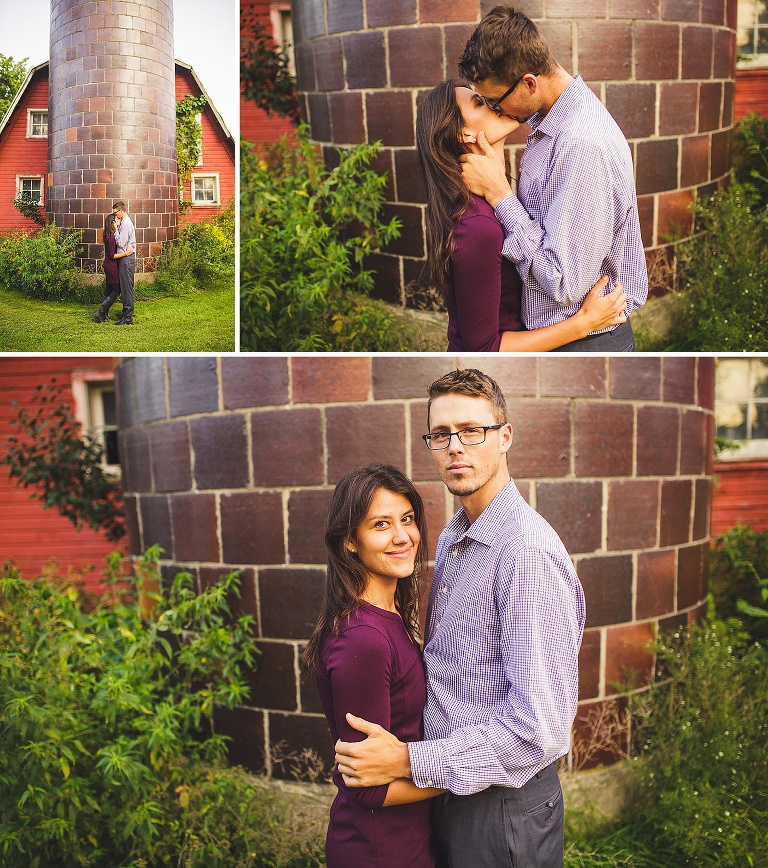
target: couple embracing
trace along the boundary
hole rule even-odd
[[[418,606],[427,557],[425,509],[421,498],[409,479],[389,464],[370,464],[350,472],[337,483],[328,511],[325,533],[328,565],[323,607],[302,661],[314,674],[336,749],[336,787],[326,842],[327,868],[497,868],[560,868],[563,864],[563,801],[555,761],[567,753],[578,694],[578,655],[585,618],[584,594],[567,552],[554,530],[522,498],[508,472],[506,458],[513,438],[500,386],[481,371],[468,369],[451,371],[430,385],[425,439],[441,480],[463,505],[440,535],[428,604],[423,652],[418,641]]]
[[[468,42],[458,66],[463,82],[445,81],[424,97],[417,112],[417,146],[427,189],[427,261],[424,278],[443,290],[449,315],[448,351],[519,351],[622,352],[635,350],[630,314],[647,299],[648,281],[638,213],[631,153],[625,137],[607,110],[579,76],[573,77],[558,64],[534,23],[510,6],[497,6],[484,17]],[[531,129],[519,169],[517,196],[513,193],[504,168],[504,140],[526,121]]]
[[[107,321],[110,308],[121,294],[123,306],[118,325],[132,325],[134,306],[134,283],[136,238],[134,225],[128,215],[126,205],[122,200],[113,204],[113,211],[105,217],[102,239],[104,246],[104,259],[103,266],[106,279],[106,283],[100,307],[93,316],[93,322],[100,323]]]

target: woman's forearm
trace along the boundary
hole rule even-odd
[[[544,352],[554,350],[572,341],[579,340],[592,332],[586,317],[579,311],[572,316],[552,325],[528,331],[507,331],[502,334],[499,352]]]
[[[383,803],[383,807],[412,803],[421,801],[432,798],[447,791],[437,788],[419,788],[412,781],[404,779],[397,779],[389,784],[386,797]]]

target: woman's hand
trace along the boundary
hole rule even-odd
[[[603,296],[599,295],[605,288],[608,282],[608,277],[603,276],[589,291],[583,301],[579,313],[584,321],[584,326],[588,329],[587,334],[624,323],[627,319],[626,312],[626,304],[627,300],[622,285],[617,281],[613,290]]]

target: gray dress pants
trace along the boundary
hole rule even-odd
[[[554,764],[544,769],[521,788],[493,787],[470,796],[458,796],[448,793],[435,798],[433,808],[434,835],[438,854],[437,868],[562,868],[564,861],[564,812],[562,792]]]
[[[634,334],[629,319],[611,331],[588,336],[558,348],[553,352],[602,353],[625,352],[635,352]]]
[[[120,289],[120,293],[122,297],[123,307],[121,319],[132,320],[134,308],[134,275],[136,258],[135,253],[128,256],[122,257],[118,260],[118,272]]]

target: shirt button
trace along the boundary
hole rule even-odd
[[[434,784],[432,780],[429,780],[426,782],[428,787],[434,787]]]
[[[446,594],[448,593],[447,585],[446,587],[445,585],[441,587],[441,593]]]

